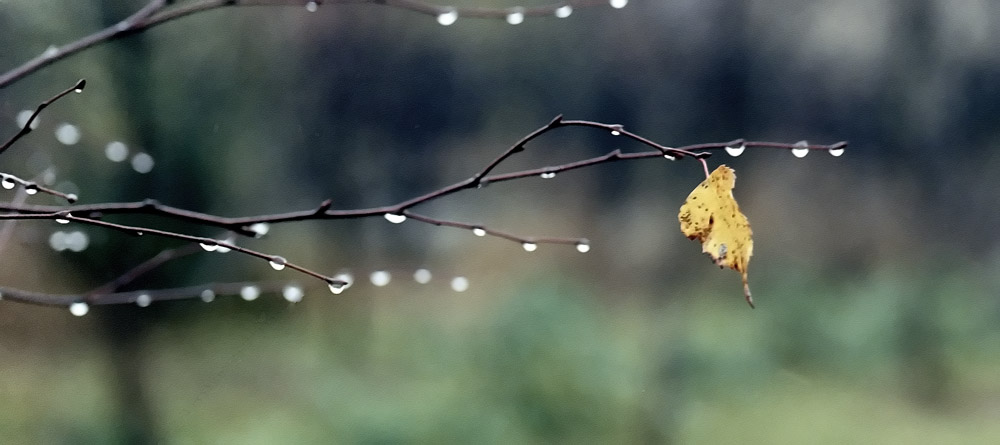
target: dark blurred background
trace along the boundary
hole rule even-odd
[[[842,158],[817,151],[800,160],[783,150],[749,150],[737,159],[720,152],[709,164],[731,164],[739,174],[735,195],[753,225],[756,252],[748,270],[758,309],[747,308],[737,273],[717,270],[678,229],[676,210],[704,174],[697,163],[653,160],[620,163],[468,191],[419,208],[424,213],[527,235],[588,237],[591,253],[548,244],[529,254],[515,243],[412,222],[394,226],[383,220],[315,221],[274,226],[267,238],[239,242],[328,273],[349,270],[358,282],[339,297],[305,278],[244,256],[204,253],[173,262],[128,287],[153,289],[231,280],[299,280],[306,289],[305,301],[293,305],[270,293],[250,303],[234,297],[153,304],[150,308],[98,307],[82,318],[63,310],[0,302],[0,437],[13,443],[143,442],[364,443],[996,443],[1000,438],[1000,245],[995,231],[1000,214],[1000,4],[988,0],[632,1],[625,9],[581,8],[565,19],[530,17],[515,27],[501,20],[463,19],[444,27],[428,16],[374,5],[221,9],[196,15],[85,51],[0,90],[1,137],[17,132],[17,115],[81,78],[89,80],[85,94],[68,97],[41,115],[39,128],[3,155],[0,170],[80,193],[81,203],[156,199],[168,204],[230,217],[307,209],[329,197],[341,209],[391,204],[467,178],[516,140],[556,116],[616,123],[667,146],[746,139],[851,144]],[[84,292],[178,242],[44,222],[17,222],[2,249],[1,285],[45,292]],[[43,52],[118,22],[143,5],[143,1],[83,2],[13,0],[0,3],[0,72]],[[542,137],[500,170],[535,168],[641,146],[596,130],[568,127]],[[55,251],[48,242],[55,231],[82,231],[86,249]],[[389,286],[374,287],[366,277],[378,269],[393,274]],[[213,237],[214,230],[167,222],[163,227]],[[459,5],[514,6],[506,0],[464,0]],[[418,284],[410,277],[418,267],[432,271],[431,283]],[[451,290],[452,277],[468,278],[468,291]],[[56,203],[39,194],[28,203]],[[4,190],[3,200],[24,199]]]

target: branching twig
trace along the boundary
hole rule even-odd
[[[82,78],[73,86],[57,94],[38,105],[34,111],[27,120],[19,132],[14,135],[0,147],[0,155],[4,152],[22,137],[32,131],[31,125],[41,111],[56,101],[72,92],[81,93],[86,85],[86,81]]]
[[[0,216],[0,220],[49,219],[64,223],[75,222],[111,229],[139,236],[147,234],[190,242],[192,247],[165,251],[83,297],[76,295],[52,295],[9,289],[2,290],[7,300],[44,305],[68,305],[80,311],[79,304],[150,303],[154,298],[158,300],[190,297],[205,287],[158,290],[155,296],[149,292],[113,292],[142,274],[178,256],[193,253],[195,242],[207,251],[223,250],[234,251],[266,260],[277,270],[288,268],[322,280],[336,293],[348,285],[348,281],[324,275],[288,261],[284,258],[240,246],[232,242],[146,227],[131,226],[100,220],[105,214],[152,214],[225,229],[244,235],[261,235],[259,227],[264,224],[321,219],[343,219],[382,216],[391,222],[400,223],[409,218],[424,223],[470,230],[477,236],[493,236],[521,243],[525,250],[534,251],[539,243],[574,244],[582,252],[589,250],[589,242],[582,238],[526,237],[469,223],[439,219],[413,212],[412,208],[467,189],[477,189],[486,184],[536,176],[550,178],[561,172],[618,161],[663,157],[672,160],[688,157],[699,161],[707,168],[705,161],[713,150],[725,149],[736,156],[748,147],[766,147],[792,150],[798,156],[803,156],[802,150],[826,150],[839,155],[847,144],[842,142],[831,145],[809,145],[803,141],[793,144],[766,142],[747,142],[741,139],[722,143],[705,143],[676,148],[664,146],[626,130],[621,125],[577,120],[566,120],[559,115],[547,124],[522,138],[467,179],[393,205],[363,209],[345,210],[331,210],[332,200],[325,200],[315,208],[302,211],[246,217],[228,218],[171,207],[152,200],[135,203],[111,203],[69,206],[43,206],[18,203],[0,204],[0,210],[11,212]],[[556,128],[571,126],[597,128],[638,142],[655,150],[635,153],[623,153],[619,148],[604,155],[559,165],[500,174],[490,174],[494,169],[515,154],[524,151],[528,143]],[[8,181],[22,184],[26,192],[42,190],[37,184],[6,174],[0,181],[6,188]],[[42,108],[76,88],[72,88],[55,96],[38,107],[24,128],[30,128],[31,121]],[[45,189],[50,192],[73,202],[75,196]],[[29,131],[23,130],[4,146],[9,146]],[[82,88],[83,80],[76,86]]]
[[[564,18],[574,8],[581,8],[608,5],[607,0],[570,0],[543,6],[531,7],[495,8],[439,6],[420,0],[218,0],[195,0],[181,3],[165,0],[152,0],[137,12],[116,24],[75,41],[59,47],[51,47],[38,56],[0,76],[0,90],[20,79],[53,63],[99,44],[141,32],[158,25],[197,13],[224,7],[247,6],[288,6],[305,7],[312,11],[325,4],[369,4],[386,6],[438,17],[441,24],[451,24],[460,17],[470,18],[503,19],[515,14],[525,17],[555,16]],[[616,2],[616,7],[624,3]]]

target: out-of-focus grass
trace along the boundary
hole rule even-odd
[[[155,328],[141,357],[151,404],[163,436],[171,442],[308,443],[348,442],[493,443],[989,443],[1000,439],[1000,427],[994,422],[1000,396],[996,372],[1000,367],[996,304],[986,297],[982,282],[967,279],[972,270],[930,277],[915,273],[878,273],[864,279],[817,288],[814,280],[762,276],[757,288],[783,290],[768,295],[756,312],[746,307],[734,291],[731,298],[714,298],[711,289],[661,305],[633,296],[595,295],[563,278],[542,278],[489,292],[489,304],[443,312],[442,301],[453,301],[423,287],[398,284],[408,292],[357,287],[337,301],[319,293],[288,309],[266,302],[212,302],[219,315]],[[0,418],[0,429],[10,441],[115,439],[114,382],[107,379],[101,357],[114,353],[94,345],[93,353],[67,367],[48,360],[5,364],[0,393],[9,407]],[[23,360],[30,356],[7,351],[7,360]],[[252,304],[261,310],[240,310]]]

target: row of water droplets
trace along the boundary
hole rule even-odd
[[[399,224],[404,222],[408,219],[405,214],[395,213],[387,213],[383,215],[388,222],[395,224]],[[590,252],[590,245],[588,240],[581,240],[575,244],[577,250],[582,253]],[[538,244],[530,241],[522,242],[522,247],[525,251],[532,252],[536,251],[538,247]],[[484,228],[476,226],[471,229],[472,233],[476,236],[481,237],[485,237],[488,233]],[[541,177],[547,179],[555,177],[555,172],[546,172],[541,175]]]
[[[791,151],[794,156],[798,158],[803,158],[809,154],[810,150],[808,142],[804,140],[795,143]],[[728,154],[734,157],[740,156],[745,150],[747,146],[743,143],[726,146],[725,149]],[[843,147],[838,147],[827,150],[832,156],[837,157],[842,156],[845,150]]]
[[[459,13],[456,7],[443,7],[435,18],[440,25],[447,26],[454,24],[459,17]],[[508,12],[505,18],[506,22],[512,25],[517,25],[523,23],[525,16],[525,8],[521,7],[512,7]],[[553,10],[553,15],[558,18],[567,18],[572,14],[573,10],[572,5],[566,4]],[[624,8],[627,4],[629,0],[609,0],[609,4],[614,8],[619,9]],[[315,7],[310,8],[309,3],[306,8],[310,11],[316,11]],[[316,2],[310,2],[311,5]]]

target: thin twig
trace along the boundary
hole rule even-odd
[[[14,135],[0,147],[0,155],[14,144],[19,139],[32,131],[31,125],[34,121],[41,111],[56,101],[72,92],[81,93],[86,85],[86,81],[82,78],[72,87],[58,93],[52,97],[38,105],[35,110],[30,116],[18,133]]]
[[[302,0],[199,0],[176,4],[172,1],[162,0],[153,0],[137,12],[116,24],[59,47],[51,47],[36,57],[0,75],[0,90],[20,79],[53,63],[97,45],[144,31],[155,26],[198,13],[225,7],[256,6],[288,6],[301,7],[311,4],[313,10],[321,5],[348,4],[368,4],[386,6],[437,17],[443,14],[453,14],[455,19],[460,18],[504,19],[515,11],[525,17],[555,16],[557,10],[565,11],[564,7],[581,8],[609,5],[605,0],[585,0],[567,1],[536,7],[493,8],[440,6],[417,0],[316,0],[311,2]]]

